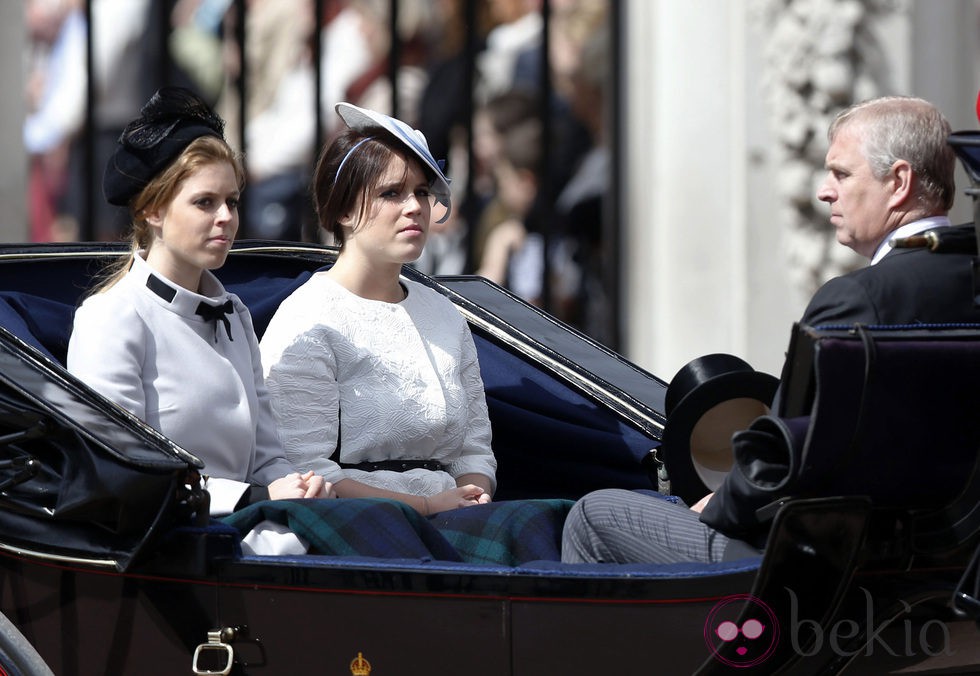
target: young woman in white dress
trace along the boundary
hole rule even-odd
[[[389,116],[341,102],[336,110],[348,127],[319,157],[312,184],[318,223],[341,246],[335,265],[316,274],[281,304],[260,342],[266,379],[287,457],[298,466],[312,468],[332,483],[339,497],[386,497],[406,503],[425,515],[490,502],[495,486],[496,461],[490,446],[491,430],[475,346],[467,324],[451,302],[429,287],[401,278],[402,267],[422,254],[434,209],[448,218],[451,201],[448,180],[430,153],[422,133]]]

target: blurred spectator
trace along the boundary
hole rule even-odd
[[[321,99],[320,104],[325,132],[330,137],[343,126],[333,109],[336,103],[343,101],[346,93],[352,82],[368,69],[372,60],[371,50],[361,25],[364,15],[347,0],[325,0],[323,14],[320,20],[321,60]]]
[[[25,147],[29,158],[28,195],[31,240],[40,242],[72,240],[77,237],[76,228],[59,218],[59,205],[66,189],[68,157],[70,138],[81,125],[83,110],[79,103],[84,100],[85,62],[78,55],[84,55],[86,35],[85,19],[79,0],[28,0],[25,9],[29,46],[26,100],[27,110],[23,132]]]
[[[462,273],[472,270],[471,243],[473,227],[492,188],[492,179],[486,178],[475,192],[470,190],[472,180],[470,150],[471,118],[475,112],[471,89],[471,57],[483,49],[488,14],[486,2],[472,3],[467,0],[434,0],[433,5],[434,23],[431,31],[436,38],[430,42],[425,88],[420,101],[418,127],[425,135],[434,157],[446,160],[446,173],[450,177],[457,206],[451,218],[452,226],[438,235],[440,242],[432,250],[444,250],[441,260],[452,261]],[[477,175],[487,176],[488,170],[479,168]],[[422,259],[427,257],[428,245]]]
[[[391,3],[387,0],[351,0],[351,5],[360,15],[359,27],[369,49],[370,61],[366,69],[351,82],[345,91],[343,100],[351,103],[387,114],[392,114],[392,85],[389,74],[392,49],[389,14]],[[397,73],[398,118],[414,127],[418,126],[420,104],[427,80],[426,59],[431,27],[434,21],[434,9],[429,0],[400,0],[396,25],[400,60]]]
[[[428,61],[426,84],[419,106],[419,128],[425,135],[434,158],[447,158],[449,171],[455,174],[454,198],[463,199],[462,188],[466,182],[465,161],[453,161],[457,147],[464,152],[467,141],[465,135],[470,125],[471,93],[468,89],[469,66],[466,38],[468,29],[466,12],[467,0],[433,0],[433,35],[437,38],[432,41]],[[476,3],[474,15],[477,26],[468,27],[474,31],[473,53],[483,50],[485,32],[483,28],[485,3]]]
[[[171,30],[168,47],[174,60],[187,74],[195,90],[211,105],[215,104],[224,88],[225,74],[225,47],[223,43],[223,22],[232,0],[177,0],[171,12]]]
[[[518,82],[517,64],[519,55],[527,50],[540,49],[544,25],[541,10],[541,0],[488,0],[490,15],[493,26],[487,34],[485,49],[478,55],[477,66],[479,77],[477,85],[477,101],[485,102],[496,95],[512,90],[519,84],[527,84],[524,77]]]
[[[304,222],[312,217],[308,188],[315,141],[315,77],[310,46],[316,25],[312,0],[249,0],[246,4],[245,143],[240,138],[240,97],[236,81],[241,72],[232,24],[239,19],[231,12],[224,32],[226,44],[226,82],[217,106],[219,114],[227,121],[226,135],[231,145],[244,150],[249,186],[244,198],[243,237],[297,241],[303,238]]]
[[[482,225],[488,228],[477,273],[507,288],[531,304],[543,307],[546,289],[545,274],[549,275],[547,289],[553,315],[566,320],[566,310],[579,284],[579,271],[569,258],[561,240],[547,240],[544,231],[544,219],[550,215],[543,202],[539,179],[542,145],[542,127],[540,118],[534,117],[523,120],[505,131],[500,155],[494,165],[498,209],[488,209]],[[491,220],[494,214],[499,220]]]
[[[454,20],[456,3],[421,0],[401,0],[398,4],[397,28],[399,65],[397,73],[398,117],[415,127],[431,129],[431,119],[426,126],[421,123],[423,105],[428,104],[427,112],[431,113],[434,98],[440,105],[457,106],[466,93],[460,89],[455,92],[448,90],[429,90],[429,68],[433,49],[453,49],[448,45],[439,45],[444,38],[450,41],[463,37],[461,32],[443,32]],[[386,0],[350,0],[349,8],[359,17],[357,24],[369,54],[368,64],[358,75],[350,80],[341,99],[386,114],[393,114],[390,58],[394,54],[390,31],[390,2]],[[464,271],[466,260],[465,244],[466,222],[461,220],[461,211],[455,208],[446,223],[437,223],[437,218],[432,219],[426,245],[421,256],[411,266],[430,274],[459,274]],[[440,126],[431,136],[424,130],[431,150],[438,160],[448,160],[448,129]],[[453,186],[457,204],[462,203],[464,186],[457,182]]]
[[[100,192],[101,174],[117,144],[117,140],[125,126],[138,112],[148,96],[144,93],[157,82],[159,52],[151,55],[144,42],[151,8],[151,0],[91,0],[92,42],[94,65],[94,97],[93,128],[90,135],[93,153],[92,164],[88,164],[83,139],[78,136],[74,140],[70,157],[70,179],[64,210],[81,224],[86,216],[86,203],[91,207],[93,239],[117,241],[129,227],[129,219],[126,209],[109,205]]]
[[[606,173],[604,144],[589,116],[598,112],[602,99],[596,96],[583,107],[574,100],[583,42],[607,6],[607,0],[550,0],[549,59],[552,93],[546,118],[541,115],[542,0],[489,0],[470,6],[467,0],[401,0],[399,4],[399,115],[425,132],[435,156],[446,160],[459,206],[447,228],[432,231],[431,260],[419,260],[427,269],[454,271],[469,248],[469,270],[481,263],[489,222],[502,223],[507,215],[496,196],[497,183],[492,170],[499,152],[499,134],[527,116],[539,119],[550,136],[541,143],[548,154],[537,167],[536,231],[555,250],[572,243],[584,266],[601,247],[597,218],[584,218],[586,206],[575,196]],[[322,49],[321,108],[331,113],[336,102],[344,100],[391,113],[389,0],[324,0],[318,21],[311,0],[246,0],[248,53],[245,143],[250,186],[243,204],[244,236],[278,239],[301,239],[304,220],[310,216],[307,188],[315,135],[312,37],[319,23]],[[177,64],[177,78],[186,72],[194,89],[222,109],[232,141],[241,130],[236,88],[228,85],[238,72],[230,18],[233,0],[92,0],[96,93],[94,166],[101,166],[105,147],[112,147],[123,121],[132,118],[147,89],[162,85],[160,59],[167,55],[158,42],[167,32],[147,22],[161,5],[172,6],[169,48]],[[89,184],[78,132],[84,112],[84,16],[78,9],[81,0],[26,0],[29,16],[34,7],[50,10],[50,19],[36,21],[33,62],[43,66],[46,79],[32,78],[32,114],[24,128],[46,131],[48,141],[31,143],[32,228],[37,239],[64,238],[52,230],[60,193],[67,224],[82,218],[86,190],[95,214],[96,238],[114,240],[127,225]],[[466,30],[475,30],[477,99],[468,102]],[[514,109],[492,124],[486,110],[507,100]],[[65,146],[72,137],[71,180],[66,180]],[[576,186],[563,193],[572,172],[579,170]],[[582,162],[590,137],[593,145],[588,162]],[[473,162],[466,156],[472,131]],[[466,18],[475,17],[477,26],[466,26]]]
[[[482,222],[487,229],[477,274],[508,288],[527,301],[537,305],[541,304],[543,261],[541,236],[529,221],[538,193],[539,184],[537,173],[541,158],[541,121],[536,118],[528,118],[505,131],[501,150],[493,165],[498,208],[487,213],[493,217]]]
[[[459,275],[465,271],[466,259],[464,236],[465,232],[460,219],[458,210],[454,208],[445,222],[439,224],[436,220],[442,216],[435,216],[430,222],[426,243],[421,256],[410,265],[416,269],[428,275]]]
[[[582,274],[579,288],[566,290],[566,297],[575,299],[573,309],[569,308],[570,320],[590,336],[606,344],[614,344],[607,290],[603,278],[604,262],[611,258],[604,230],[604,211],[608,203],[611,163],[607,134],[605,102],[610,74],[609,50],[610,46],[608,29],[605,22],[589,26],[590,32],[581,35],[582,44],[579,49],[576,67],[566,69],[567,77],[563,82],[573,114],[589,130],[593,145],[577,166],[575,172],[558,196],[555,205],[556,229],[562,236]]]
[[[507,136],[512,130],[528,122],[533,122],[538,135],[534,140],[535,146],[524,152],[532,152],[539,162],[541,157],[540,138],[541,122],[535,98],[529,93],[515,90],[494,96],[483,105],[476,107],[473,118],[473,141],[472,145],[474,173],[472,179],[473,196],[478,203],[473,211],[476,215],[476,224],[473,235],[473,259],[478,266],[483,259],[485,243],[493,226],[507,219],[510,214],[499,198],[495,169],[502,159]],[[533,171],[538,171],[538,166],[525,163]]]
[[[31,194],[36,197],[32,235],[39,239],[76,239],[84,221],[91,215],[92,233],[96,239],[116,239],[127,222],[125,211],[108,205],[99,192],[90,167],[103,167],[124,125],[140,105],[140,83],[142,62],[139,46],[149,7],[149,0],[92,0],[92,19],[95,101],[92,132],[89,138],[81,138],[89,82],[86,61],[86,43],[88,30],[81,4],[56,0],[32,0],[27,9],[28,24],[34,38],[52,39],[49,59],[32,69],[29,99],[34,114],[25,123],[25,142],[32,159]],[[90,141],[93,155],[91,166],[86,145]]]

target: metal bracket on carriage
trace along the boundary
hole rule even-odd
[[[264,647],[260,640],[248,638],[248,626],[242,625],[235,627],[227,627],[208,631],[208,642],[198,645],[194,652],[192,664],[192,672],[198,676],[225,675],[230,673],[235,661],[235,651],[231,644],[237,642],[244,642],[258,647],[259,659],[249,662],[239,659],[240,664],[244,667],[253,666],[264,666],[266,662]]]
[[[195,675],[226,675],[230,673],[234,662],[234,650],[225,640],[232,641],[237,633],[236,628],[226,628],[208,631],[208,642],[197,646],[193,655],[192,670]]]
[[[177,488],[177,502],[185,514],[195,516],[195,525],[202,528],[207,526],[210,519],[210,493],[201,486],[201,474],[196,469],[188,469],[182,485]]]
[[[4,460],[0,460],[0,472],[13,469],[14,473],[9,477],[0,482],[0,492],[3,492],[32,478],[36,475],[40,468],[40,463],[32,456],[23,456]]]

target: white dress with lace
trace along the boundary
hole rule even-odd
[[[491,430],[475,346],[466,322],[450,301],[431,289],[406,279],[402,282],[408,293],[401,303],[374,302],[355,295],[322,273],[316,274],[281,304],[260,341],[266,380],[287,458],[301,470],[312,469],[334,483],[346,477],[389,490],[427,496],[456,486],[455,478],[470,473],[484,474],[494,482],[496,463],[490,446]],[[343,469],[330,459],[340,438],[340,460],[345,463],[399,459],[438,460],[447,471],[415,469],[404,472]]]

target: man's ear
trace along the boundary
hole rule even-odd
[[[909,162],[905,160],[897,160],[892,166],[889,175],[887,179],[890,183],[892,195],[889,201],[889,205],[893,207],[898,207],[904,204],[909,200],[913,193],[913,189],[914,173]]]

